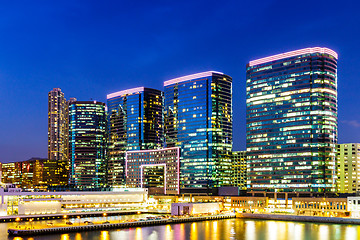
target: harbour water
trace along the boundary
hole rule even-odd
[[[146,240],[158,240],[156,239],[177,240],[187,239],[196,240],[220,240],[224,239],[255,240],[285,240],[289,239],[294,240],[331,240],[356,239],[360,238],[360,225],[324,224],[277,221],[234,219],[224,219],[226,220],[208,221],[157,226],[141,227],[126,229],[99,231],[94,231],[74,233],[45,235],[29,237],[7,237],[6,229],[18,223],[0,223],[0,239],[29,240],[51,240],[55,239],[64,240],[111,240],[115,239]],[[147,215],[129,215],[125,216],[120,216],[102,217],[96,218],[102,220],[109,219],[114,220],[129,219],[147,216]],[[46,224],[50,220],[46,221],[19,223],[22,224]],[[95,221],[95,218],[85,218],[80,221],[92,220]],[[76,224],[77,219],[70,219]],[[51,222],[61,221],[65,220],[55,220]]]

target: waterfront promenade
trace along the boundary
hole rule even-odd
[[[360,225],[360,219],[349,218],[339,217],[327,217],[313,216],[293,215],[289,214],[285,215],[283,214],[266,214],[244,213],[239,213],[235,215],[238,218],[248,219],[267,220],[289,221],[294,222],[301,222],[322,223],[326,223],[345,224],[349,224]]]
[[[0,222],[14,222],[19,220],[22,221],[29,221],[30,219],[35,220],[44,220],[59,219],[63,219],[64,217],[69,218],[75,218],[79,216],[82,218],[86,217],[90,217],[103,216],[103,214],[110,215],[108,216],[115,215],[121,215],[144,214],[167,214],[169,213],[165,210],[145,209],[140,209],[142,210],[110,211],[92,211],[88,212],[68,213],[47,214],[29,215],[17,215],[1,216],[0,218]]]

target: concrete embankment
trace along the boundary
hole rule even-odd
[[[325,223],[346,224],[355,224],[360,225],[360,219],[347,218],[333,217],[328,217],[306,216],[290,215],[270,214],[260,214],[244,213],[240,213],[242,214],[237,214],[236,218],[251,219],[268,220],[289,221],[304,222],[321,223]]]
[[[63,233],[85,231],[97,230],[112,229],[127,228],[136,227],[140,227],[156,225],[174,224],[178,223],[191,222],[213,220],[226,219],[231,218],[235,218],[235,214],[231,214],[227,215],[218,215],[198,217],[177,218],[156,220],[138,221],[132,222],[112,223],[96,224],[76,226],[75,225],[64,227],[51,227],[28,229],[20,229],[14,228],[8,229],[9,235],[17,236],[34,235],[44,234],[59,233]]]

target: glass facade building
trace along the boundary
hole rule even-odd
[[[106,183],[106,167],[107,127],[105,107],[105,103],[94,101],[72,101],[69,106],[69,127],[70,171],[70,184],[74,185],[76,188],[83,189],[91,188],[95,189],[104,186]]]
[[[298,50],[268,57],[249,62],[247,69],[246,89],[247,93],[246,130],[248,171],[248,190],[257,191],[316,192],[333,191],[335,186],[335,147],[337,140],[337,54],[330,49],[316,47]]]
[[[108,118],[109,140],[108,162],[109,166],[108,177],[108,183],[111,185],[121,185],[125,184],[125,151],[157,149],[164,147],[163,98],[163,92],[159,90],[141,87],[117,92],[107,95],[108,109]]]
[[[232,171],[231,166],[232,142],[232,78],[222,73],[211,71],[200,73],[177,78],[164,82],[165,106],[165,134],[167,147],[180,147],[181,151],[180,170],[180,188],[181,193],[210,193],[218,187],[231,185],[231,175]]]

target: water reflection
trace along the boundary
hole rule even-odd
[[[63,240],[69,240],[70,238],[69,239],[69,234],[62,234],[60,239]]]
[[[191,231],[190,238],[193,240],[197,240],[198,238],[197,225],[195,222],[191,224]]]
[[[360,238],[360,226],[350,225],[327,224],[305,223],[274,221],[231,219],[224,220],[176,224],[171,224],[160,226],[151,226],[126,229],[119,229],[104,231],[96,231],[62,234],[41,235],[32,239],[39,240],[51,240],[55,239],[68,240],[77,240],[98,239],[102,240],[121,239],[148,240],[155,240],[159,239],[170,240],[181,240],[185,239],[198,240],[218,240],[225,239],[248,240],[285,240],[289,239],[294,240],[340,240],[344,239],[349,240]],[[6,229],[4,229],[5,224],[0,224],[0,239],[7,239]],[[16,240],[29,240],[33,238],[9,237],[9,239]]]
[[[321,225],[319,226],[318,235],[319,235],[318,238],[321,239],[329,239],[329,229],[328,225]]]
[[[82,236],[81,233],[76,233],[75,238],[75,240],[82,240]]]
[[[135,240],[142,240],[142,229],[139,227],[137,227],[135,231]]]
[[[103,240],[109,240],[110,239],[109,234],[109,232],[107,231],[101,231],[101,235],[100,239]]]
[[[245,224],[246,222],[245,235],[245,239],[251,240],[255,240],[256,231],[255,222],[253,221],[246,221]]]

